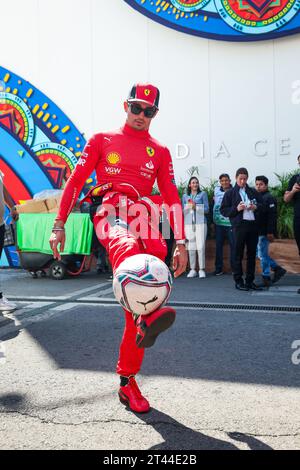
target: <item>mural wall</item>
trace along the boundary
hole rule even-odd
[[[215,39],[233,41],[253,41],[271,39],[296,33],[300,31],[300,0],[171,0],[167,1],[161,0],[124,0],[131,6],[152,19],[164,25],[189,34]]]
[[[34,86],[5,68],[0,67],[0,170],[5,174],[4,181],[7,189],[15,203],[19,204],[45,189],[62,189],[75,166],[85,144],[85,138],[63,112],[53,102]],[[4,249],[0,265],[7,265],[16,266],[18,262],[15,246]],[[86,182],[86,186],[92,185],[94,181],[92,177]],[[10,213],[6,210],[6,216]]]
[[[174,162],[176,182],[187,179],[187,169],[197,165],[201,184],[207,185],[225,171],[234,177],[237,167],[247,166],[252,183],[257,174],[265,174],[274,185],[277,181],[275,175],[296,169],[296,158],[300,151],[300,63],[299,59],[300,35],[296,34],[270,41],[255,40],[269,38],[268,34],[296,32],[295,24],[300,18],[298,10],[293,18],[272,33],[240,34],[227,24],[213,8],[214,0],[201,7],[194,0],[177,2],[160,0],[129,2],[122,0],[14,0],[14,8],[8,8],[7,0],[0,0],[2,38],[9,37],[1,51],[0,70],[1,113],[0,132],[0,167],[12,183],[10,189],[17,204],[43,189],[62,187],[84,144],[84,138],[67,116],[85,132],[87,138],[100,131],[116,129],[125,122],[123,103],[132,84],[138,81],[150,81],[161,89],[160,111],[151,127],[152,135],[170,148]],[[190,34],[184,34],[158,23],[161,19],[173,21],[175,25],[195,26],[206,34],[214,23],[221,27],[214,29],[215,37],[225,30],[237,38],[245,37],[243,42],[204,39]],[[13,250],[8,250],[1,264],[15,261]],[[271,13],[275,4],[284,5],[283,0],[266,3],[267,12]],[[19,35],[10,33],[12,23],[15,31],[23,31],[21,48]],[[150,19],[150,6],[157,21]],[[43,89],[43,94],[25,79]],[[241,0],[239,9],[250,3]],[[149,6],[149,15],[140,13]]]

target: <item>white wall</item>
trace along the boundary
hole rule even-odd
[[[250,179],[262,172],[274,180],[273,173],[287,171],[296,168],[296,157],[300,152],[300,135],[299,128],[300,104],[293,104],[292,96],[300,101],[300,93],[293,89],[293,84],[300,89],[300,62],[299,57],[300,35],[272,41],[252,43],[231,43],[208,40],[183,34],[151,21],[130,7],[122,0],[14,0],[0,0],[2,46],[0,52],[0,64],[30,81],[59,105],[87,137],[97,131],[118,127],[124,120],[122,102],[134,82],[149,80],[161,88],[161,109],[152,126],[152,134],[170,147],[174,160],[177,179],[186,179],[186,169],[194,165],[200,166],[202,184],[226,171],[233,176],[237,167],[244,165],[250,169]],[[176,144],[185,144],[189,149],[189,156],[184,159],[176,159]],[[280,147],[281,139],[290,139],[288,149]],[[260,141],[257,150],[255,155],[255,143]]]

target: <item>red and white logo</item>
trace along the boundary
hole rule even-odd
[[[145,165],[146,167],[147,168],[151,170],[155,169],[154,168],[154,165],[152,161],[149,162],[145,164],[147,165]]]

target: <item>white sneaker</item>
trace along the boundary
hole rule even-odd
[[[187,276],[187,278],[193,278],[197,277],[197,271],[195,270],[190,270],[190,271]]]
[[[200,270],[199,273],[199,278],[206,278],[206,274],[204,270]]]
[[[8,312],[17,309],[17,305],[10,302],[3,296],[1,300],[0,298],[0,311],[4,311]]]

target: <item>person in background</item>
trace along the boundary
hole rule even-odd
[[[92,240],[92,245],[95,256],[97,260],[96,264],[96,268],[97,274],[105,274],[109,273],[109,268],[106,257],[106,250],[99,242],[96,234],[94,230]]]
[[[18,214],[14,205],[14,201],[13,201],[4,185],[3,181],[4,177],[3,173],[0,170],[0,259],[1,257],[4,243],[5,225],[4,217],[5,209],[5,203],[9,207],[11,216],[15,222],[18,218]],[[17,307],[17,305],[12,303],[7,300],[5,296],[3,296],[2,290],[0,284],[0,311],[7,311],[7,312],[15,310]]]
[[[293,202],[294,206],[294,233],[300,256],[300,172],[291,178],[289,182],[287,191],[285,192],[284,199],[285,203]],[[300,154],[297,159],[298,161],[298,165],[300,165]]]
[[[167,253],[164,261],[166,265],[167,265],[171,272],[173,271],[172,262],[172,257],[175,240],[174,239],[174,233],[172,229],[172,225],[169,220],[170,215],[168,209],[164,203],[162,196],[159,194],[155,194],[151,196],[152,201],[156,204],[159,210],[159,230],[163,237],[166,242],[167,248]]]
[[[293,202],[294,206],[294,234],[295,238],[298,248],[300,257],[300,172],[291,178],[289,182],[287,191],[285,193],[284,197],[284,201],[287,203]],[[300,164],[300,154],[297,159],[299,166]],[[300,287],[297,292],[300,294]]]
[[[109,268],[106,257],[106,251],[104,247],[100,243],[97,237],[96,233],[94,228],[92,236],[92,242],[91,244],[92,252],[96,259],[96,268],[97,274],[103,274],[109,272]],[[80,213],[89,213],[92,223],[98,206],[94,203],[89,204],[88,202],[83,202],[80,206]]]
[[[256,290],[262,290],[262,287],[257,286],[254,282],[255,276],[256,254],[259,228],[258,221],[258,215],[261,208],[261,197],[255,189],[249,187],[247,183],[249,175],[247,169],[242,167],[236,171],[236,183],[234,187],[225,192],[221,206],[220,211],[223,216],[230,218],[233,229],[235,244],[235,250],[234,277],[236,289],[243,291]],[[243,277],[243,268],[242,264],[245,246],[247,247],[247,269],[245,283]]]
[[[167,245],[167,255],[165,259],[165,263],[169,268],[172,272],[172,256],[174,245],[175,240],[174,239],[174,233],[170,224],[169,217],[168,219],[168,214],[162,201],[160,208],[159,228],[160,232],[165,240]]]
[[[186,237],[188,241],[188,250],[190,267],[190,271],[187,276],[189,278],[197,277],[202,278],[206,278],[205,267],[205,245],[207,234],[207,220],[205,214],[209,214],[209,206],[207,193],[205,191],[201,191],[199,180],[195,177],[191,177],[188,183],[186,194],[183,195],[182,202],[184,213],[184,220]],[[199,274],[196,269],[197,262],[197,252],[198,256]]]
[[[269,256],[269,246],[275,239],[277,228],[277,202],[276,200],[269,191],[268,186],[269,181],[268,178],[262,175],[256,177],[256,189],[260,194],[262,198],[262,209],[259,226],[259,236],[257,252],[258,258],[260,259],[262,272],[263,284],[266,287],[270,287],[272,283],[276,282],[286,274],[286,270],[277,264],[278,263]],[[274,276],[271,280],[271,270],[274,271]]]
[[[224,216],[220,213],[220,209],[225,192],[232,188],[230,177],[225,173],[220,175],[219,180],[219,185],[215,187],[214,194],[213,219],[215,225],[216,247],[215,268],[214,275],[219,276],[223,274],[223,248],[225,239],[227,238],[230,246],[230,261],[232,273],[234,270],[234,240],[232,227],[229,218]]]

